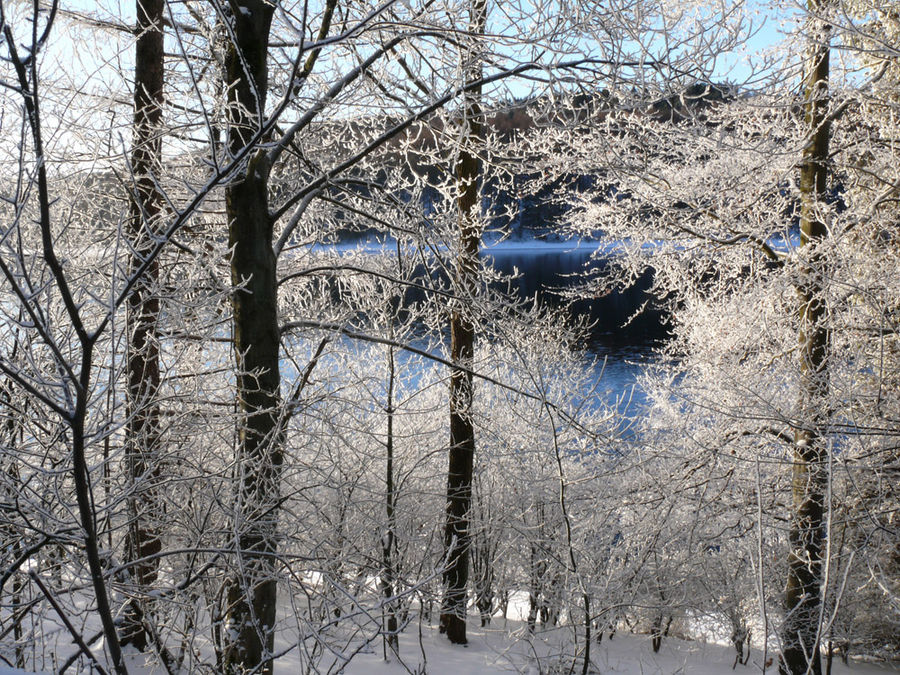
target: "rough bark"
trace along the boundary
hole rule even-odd
[[[459,224],[458,256],[454,282],[456,294],[460,300],[450,316],[452,364],[450,383],[450,437],[445,537],[446,563],[443,579],[444,593],[439,627],[453,644],[466,644],[466,593],[468,584],[470,539],[469,512],[471,502],[475,444],[474,426],[471,415],[473,396],[473,381],[471,370],[473,362],[475,329],[465,305],[474,292],[477,284],[478,254],[481,233],[480,200],[481,163],[477,151],[477,141],[482,135],[481,87],[473,87],[464,95],[463,142],[456,162],[455,175],[459,190],[458,204]],[[481,58],[477,46],[486,26],[486,0],[474,0],[470,8],[469,34],[471,42],[464,55],[464,69],[466,84],[480,81],[482,73]]]
[[[806,256],[798,291],[800,328],[798,337],[800,358],[801,398],[797,427],[794,432],[794,452],[792,472],[792,519],[789,535],[790,542],[789,567],[784,600],[786,617],[782,630],[782,672],[797,675],[806,673],[821,674],[818,627],[822,600],[822,555],[825,545],[824,519],[827,484],[827,437],[828,351],[830,342],[825,294],[825,263],[815,248],[828,234],[823,212],[827,197],[828,163],[830,132],[827,92],[829,77],[829,27],[820,25],[811,37],[812,51],[806,87],[806,120],[810,134],[800,171],[801,213],[800,221],[802,244],[811,250]],[[820,0],[810,0],[810,11],[817,14],[822,10]]]
[[[126,545],[126,559],[133,563],[132,575],[140,590],[145,590],[155,582],[158,571],[158,554],[161,549],[159,522],[160,505],[157,492],[160,452],[160,418],[157,396],[160,380],[158,333],[159,301],[156,293],[159,271],[156,261],[148,266],[135,284],[127,305],[128,350],[127,359],[127,389],[128,411],[126,454],[128,477],[133,490],[129,505],[129,526]],[[164,59],[162,22],[165,0],[136,0],[137,35],[135,62],[134,113],[131,162],[134,182],[128,233],[131,243],[131,271],[140,268],[152,250],[164,199],[156,182],[161,164],[161,146],[160,135],[163,101]],[[147,635],[140,618],[145,613],[136,600],[131,600],[123,613],[122,644],[133,644],[143,651],[147,646]]]
[[[226,644],[223,651],[223,666],[227,673],[252,672],[271,673],[276,607],[275,552],[283,445],[278,420],[280,398],[279,345],[277,303],[276,260],[272,245],[272,223],[268,208],[268,163],[264,152],[258,149],[249,154],[245,169],[226,189],[226,213],[232,250],[231,273],[236,290],[232,294],[234,352],[237,360],[237,393],[240,415],[236,462],[237,479],[233,528],[239,554],[234,573],[226,583]],[[264,0],[246,0],[235,4],[231,17],[234,38],[227,49],[225,63],[228,98],[226,114],[228,151],[235,156],[255,140],[264,122],[267,82],[267,51],[274,6]]]

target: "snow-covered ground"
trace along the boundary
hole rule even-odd
[[[481,628],[473,615],[468,626],[469,642],[467,646],[453,646],[431,625],[418,626],[410,625],[400,637],[399,659],[393,656],[385,661],[381,640],[374,642],[365,650],[356,654],[342,670],[338,662],[325,659],[317,665],[321,673],[342,673],[346,675],[400,675],[410,673],[427,673],[433,675],[471,675],[509,673],[536,675],[544,673],[581,673],[581,661],[573,665],[571,655],[565,655],[571,648],[571,628],[564,627],[546,631],[539,629],[530,638],[522,622],[497,619],[488,628]],[[599,644],[592,644],[592,673],[627,675],[725,675],[732,672],[738,675],[764,672],[776,675],[777,667],[763,668],[764,661],[773,658],[773,652],[766,655],[757,647],[753,647],[747,666],[739,665],[732,671],[736,653],[729,647],[720,644],[665,638],[659,653],[653,653],[649,636],[618,632],[612,640],[606,638]],[[900,664],[879,664],[851,662],[848,666],[835,659],[832,675],[882,675],[900,672]],[[133,675],[159,675],[165,671],[145,655],[130,649],[126,651],[129,672]],[[275,671],[277,675],[299,675],[305,671],[294,651],[278,658]],[[0,667],[0,675],[20,675],[26,671]],[[103,653],[98,644],[95,654]]]
[[[414,631],[401,637],[400,655],[405,665],[385,662],[379,646],[378,653],[357,655],[345,671],[349,675],[391,675],[409,672],[425,672],[435,675],[459,675],[519,672],[535,675],[548,672],[568,673],[572,658],[553,657],[572,639],[569,629],[537,633],[532,640],[525,639],[522,624],[509,621],[505,627],[502,618],[491,627],[482,630],[476,621],[470,621],[469,632],[470,644],[465,647],[451,646],[445,638],[429,627],[423,634],[421,649]],[[759,673],[763,671],[763,652],[753,648],[747,666],[739,665],[732,671],[735,655],[734,649],[717,644],[686,641],[670,638],[664,640],[659,653],[653,653],[649,636],[618,633],[613,640],[604,639],[602,643],[592,645],[593,672],[632,675],[720,675],[728,673]],[[863,664],[851,662],[847,667],[836,658],[832,675],[874,675],[900,671],[900,667],[881,664]],[[770,666],[766,672],[776,675],[778,669]],[[581,673],[580,661],[573,672]],[[277,672],[285,673],[292,672],[288,667]],[[511,640],[510,631],[519,638]]]
[[[520,673],[528,675],[578,675],[582,672],[581,645],[577,656],[573,656],[573,632],[570,624],[548,629],[537,623],[534,635],[529,635],[524,619],[528,610],[526,593],[518,592],[509,597],[508,620],[495,615],[490,626],[482,628],[476,613],[470,613],[467,629],[469,644],[464,646],[451,645],[435,626],[419,620],[418,605],[413,603],[408,624],[399,636],[399,655],[386,654],[386,645],[370,623],[363,621],[366,629],[354,633],[343,630],[329,634],[331,638],[346,637],[340,649],[341,639],[330,639],[331,652],[302,655],[297,645],[296,632],[290,629],[289,603],[285,602],[282,629],[277,633],[275,648],[280,655],[275,664],[275,675],[337,674],[346,675],[489,675],[503,673]],[[612,640],[605,634],[601,643],[591,643],[591,673],[626,675],[750,675],[756,673],[777,674],[777,653],[770,642],[765,653],[760,643],[753,643],[747,665],[735,665],[735,651],[723,638],[724,627],[716,627],[712,621],[697,618],[687,626],[691,635],[704,635],[703,639],[690,641],[666,636],[658,653],[653,653],[650,636],[619,629]],[[851,659],[846,666],[835,656],[831,675],[883,675],[900,672],[900,663],[865,663]],[[143,654],[128,646],[125,650],[127,668],[131,675],[166,675],[153,654]],[[56,646],[55,660],[61,662],[75,651],[74,645],[59,626],[60,638]],[[214,663],[211,646],[205,636],[197,634],[193,643],[207,664]],[[103,639],[91,644],[93,654],[103,660]],[[0,675],[22,675],[25,671],[5,667],[0,663]],[[82,659],[80,671],[75,664],[68,673],[92,672]],[[209,664],[200,673],[213,673]],[[753,634],[758,637],[763,632],[756,626]],[[312,639],[306,648],[321,644]],[[364,634],[369,636],[370,642],[360,641]],[[378,615],[366,615],[378,623]],[[186,669],[178,675],[194,675]]]

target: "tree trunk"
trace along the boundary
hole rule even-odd
[[[393,430],[394,414],[394,391],[396,372],[394,353],[394,348],[390,346],[388,354],[389,379],[388,383],[386,411],[387,419],[385,495],[385,504],[387,527],[382,539],[382,573],[381,584],[384,603],[385,620],[384,624],[386,648],[389,648],[394,656],[399,655],[398,610],[396,601],[394,598],[396,573],[393,555],[395,546],[396,520],[396,496],[394,476],[394,434]],[[386,660],[389,655],[385,652]]]
[[[451,315],[451,359],[452,363],[450,385],[450,437],[445,538],[447,565],[443,576],[444,593],[439,627],[453,644],[466,644],[466,593],[468,584],[470,536],[469,519],[475,446],[474,427],[471,415],[473,396],[472,368],[474,351],[474,326],[465,305],[474,293],[477,284],[478,254],[481,234],[480,193],[481,164],[477,152],[477,142],[482,133],[480,98],[481,88],[475,87],[464,94],[462,143],[455,169],[458,188],[459,248],[454,284],[458,302]],[[481,56],[477,47],[486,27],[486,0],[473,0],[470,10],[469,36],[471,43],[465,50],[463,69],[466,84],[479,81],[482,75]]]
[[[160,382],[159,351],[157,332],[159,305],[157,290],[159,268],[155,259],[135,284],[127,304],[128,352],[127,356],[128,406],[126,457],[128,476],[133,490],[129,503],[129,524],[126,546],[126,559],[133,564],[132,575],[141,593],[156,581],[159,562],[155,556],[161,549],[159,522],[162,508],[157,492],[160,454],[160,424],[157,394]],[[136,44],[132,154],[132,168],[134,183],[130,215],[131,273],[139,269],[152,250],[164,199],[156,183],[161,165],[161,131],[164,72],[163,16],[165,0],[137,0],[136,7],[138,40]],[[147,648],[147,636],[141,620],[144,611],[136,599],[131,599],[123,612],[122,644],[133,644],[142,651]]]
[[[827,197],[828,161],[830,133],[827,92],[829,76],[829,27],[820,25],[811,37],[812,52],[806,90],[806,117],[811,139],[805,148],[800,173],[801,213],[800,223],[802,244],[812,248],[807,257],[798,289],[800,326],[799,337],[801,401],[797,417],[792,476],[792,519],[789,535],[790,542],[789,567],[785,595],[786,617],[782,631],[783,659],[781,672],[796,675],[807,673],[821,674],[818,629],[822,599],[822,556],[825,540],[824,521],[827,484],[828,352],[830,342],[825,294],[825,263],[816,247],[828,234],[822,210]],[[817,14],[822,8],[819,0],[810,0],[810,11]]]
[[[474,482],[473,496],[478,527],[472,537],[471,559],[474,581],[475,603],[480,615],[482,628],[488,626],[491,621],[493,610],[494,586],[495,575],[494,562],[497,546],[496,535],[491,526],[491,519],[492,515],[485,489],[482,481]]]
[[[526,623],[527,623],[529,635],[533,635],[535,631],[537,621],[540,598],[542,572],[539,567],[538,556],[538,552],[536,544],[530,543],[529,574],[529,609]]]
[[[225,646],[222,662],[227,673],[251,671],[271,674],[276,604],[275,554],[283,444],[278,418],[280,398],[279,341],[276,272],[276,260],[272,245],[272,222],[268,209],[268,161],[263,150],[252,150],[248,156],[245,170],[226,188],[226,212],[232,256],[231,265],[232,283],[237,287],[232,296],[234,352],[236,356],[237,394],[240,415],[236,462],[236,502],[234,508],[234,534],[238,547],[238,558],[234,575],[227,581]],[[264,0],[243,0],[229,18],[233,27],[233,41],[227,48],[225,63],[228,98],[226,114],[228,150],[233,157],[254,141],[264,121],[267,84],[267,48],[274,7]]]

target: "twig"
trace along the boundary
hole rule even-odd
[[[28,574],[48,601],[72,636],[75,643],[84,654],[93,662],[96,669],[101,675],[107,675],[107,671],[102,666],[83,639],[79,632],[77,631],[54,598],[49,590],[42,582],[35,571],[31,570]]]

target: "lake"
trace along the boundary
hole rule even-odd
[[[550,242],[538,240],[507,241],[483,247],[481,254],[486,263],[512,279],[512,290],[522,298],[538,298],[543,304],[558,307],[566,306],[573,319],[584,319],[591,325],[583,345],[586,352],[585,367],[591,370],[591,381],[598,384],[597,391],[608,404],[615,404],[624,417],[633,418],[647,402],[642,392],[634,387],[637,378],[644,366],[656,362],[655,348],[667,337],[665,319],[659,310],[647,309],[635,316],[635,312],[645,304],[651,279],[649,273],[629,289],[602,295],[584,293],[582,298],[566,305],[559,293],[562,289],[571,289],[581,282],[580,275],[588,262],[600,269],[617,255],[617,244],[593,242]],[[365,253],[381,256],[391,249],[372,243],[361,248]],[[425,300],[425,295],[414,290],[406,293],[406,302]],[[360,250],[359,246],[339,245],[331,251]]]
[[[586,319],[591,325],[585,346],[587,354],[586,367],[591,368],[594,382],[599,382],[597,391],[627,419],[639,415],[646,402],[644,394],[635,384],[642,368],[656,362],[655,349],[666,337],[665,317],[658,310],[648,309],[634,317],[634,313],[648,300],[647,292],[651,279],[649,273],[632,287],[624,291],[583,298],[570,304],[569,309],[574,318]],[[521,297],[539,297],[545,303],[560,304],[558,290],[573,287],[580,282],[579,276],[589,262],[599,268],[613,260],[618,251],[616,244],[592,242],[545,242],[544,241],[504,242],[484,248],[482,255],[494,268],[507,274],[519,273],[514,284]]]

